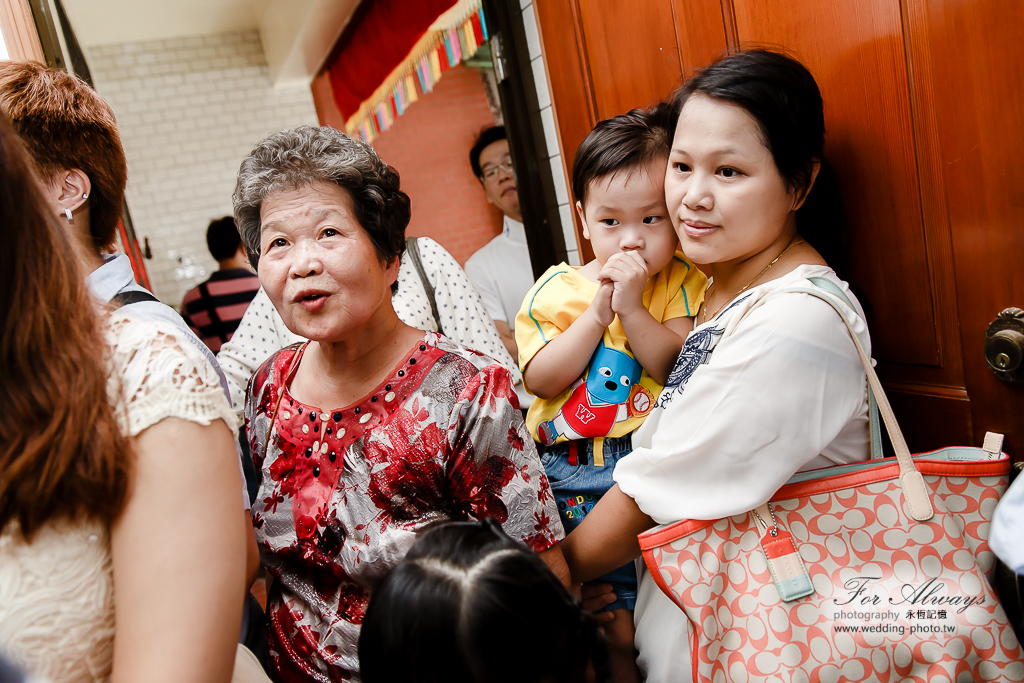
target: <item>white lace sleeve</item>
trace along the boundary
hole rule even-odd
[[[112,352],[112,370],[107,390],[118,409],[117,413],[121,428],[133,437],[164,418],[174,417],[204,425],[221,418],[233,433],[237,430],[237,419],[222,389],[215,369],[194,346],[185,339],[181,331],[167,323],[135,320],[127,313],[117,312],[109,318],[108,334]]]

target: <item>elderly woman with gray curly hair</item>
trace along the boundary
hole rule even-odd
[[[333,681],[358,677],[357,645],[360,625],[373,586],[404,556],[417,530],[438,520],[495,517],[509,535],[537,551],[561,577],[566,574],[558,542],[564,535],[543,469],[515,401],[509,371],[491,359],[432,332],[425,333],[401,322],[391,303],[411,209],[409,198],[400,188],[400,176],[367,145],[333,129],[305,126],[271,135],[257,145],[241,165],[233,201],[239,229],[262,285],[291,331],[309,340],[276,352],[254,373],[247,390],[245,417],[261,489],[252,510],[262,560],[272,579],[267,606],[270,659],[277,681]]]

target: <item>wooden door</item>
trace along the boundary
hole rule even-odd
[[[1024,157],[1024,40],[1024,4],[1016,0],[917,0],[912,4],[918,23],[927,29],[925,67],[930,67],[935,119],[937,123],[938,171],[944,192],[955,267],[954,283],[966,381],[976,443],[988,429],[1008,434],[1008,448],[1017,460],[1024,459],[1024,384],[1002,382],[989,370],[983,357],[984,332],[988,324],[1006,307],[1024,308],[1024,180],[1011,171]]]
[[[986,366],[982,350],[986,325],[1006,306],[1024,307],[1024,275],[1016,263],[1024,253],[1024,181],[1016,179],[1014,160],[1024,158],[1024,99],[1018,83],[1024,71],[1024,45],[1016,34],[1024,23],[1024,4],[1014,0],[848,0],[823,3],[818,0],[652,0],[628,5],[611,0],[535,0],[564,157],[568,159],[595,121],[667,95],[688,70],[702,66],[732,47],[761,45],[785,49],[809,67],[822,89],[826,108],[826,157],[839,177],[850,233],[850,280],[864,295],[879,370],[912,448],[922,450],[953,444],[979,443],[987,429],[1008,434],[1007,447],[1024,459],[1024,387],[998,381]]]

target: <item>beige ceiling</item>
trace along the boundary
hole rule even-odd
[[[257,28],[269,0],[62,0],[79,42],[84,46],[131,42],[140,42],[184,36],[210,34]]]
[[[270,76],[275,85],[308,84],[321,65],[357,6],[360,0],[62,0],[78,41],[84,47],[116,43],[141,42],[178,37],[258,29],[270,69]]]

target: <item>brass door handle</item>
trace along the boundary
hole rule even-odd
[[[985,359],[990,369],[999,379],[1009,382],[1020,381],[1024,376],[1024,310],[1017,308],[1007,308],[987,327],[984,348]]]

